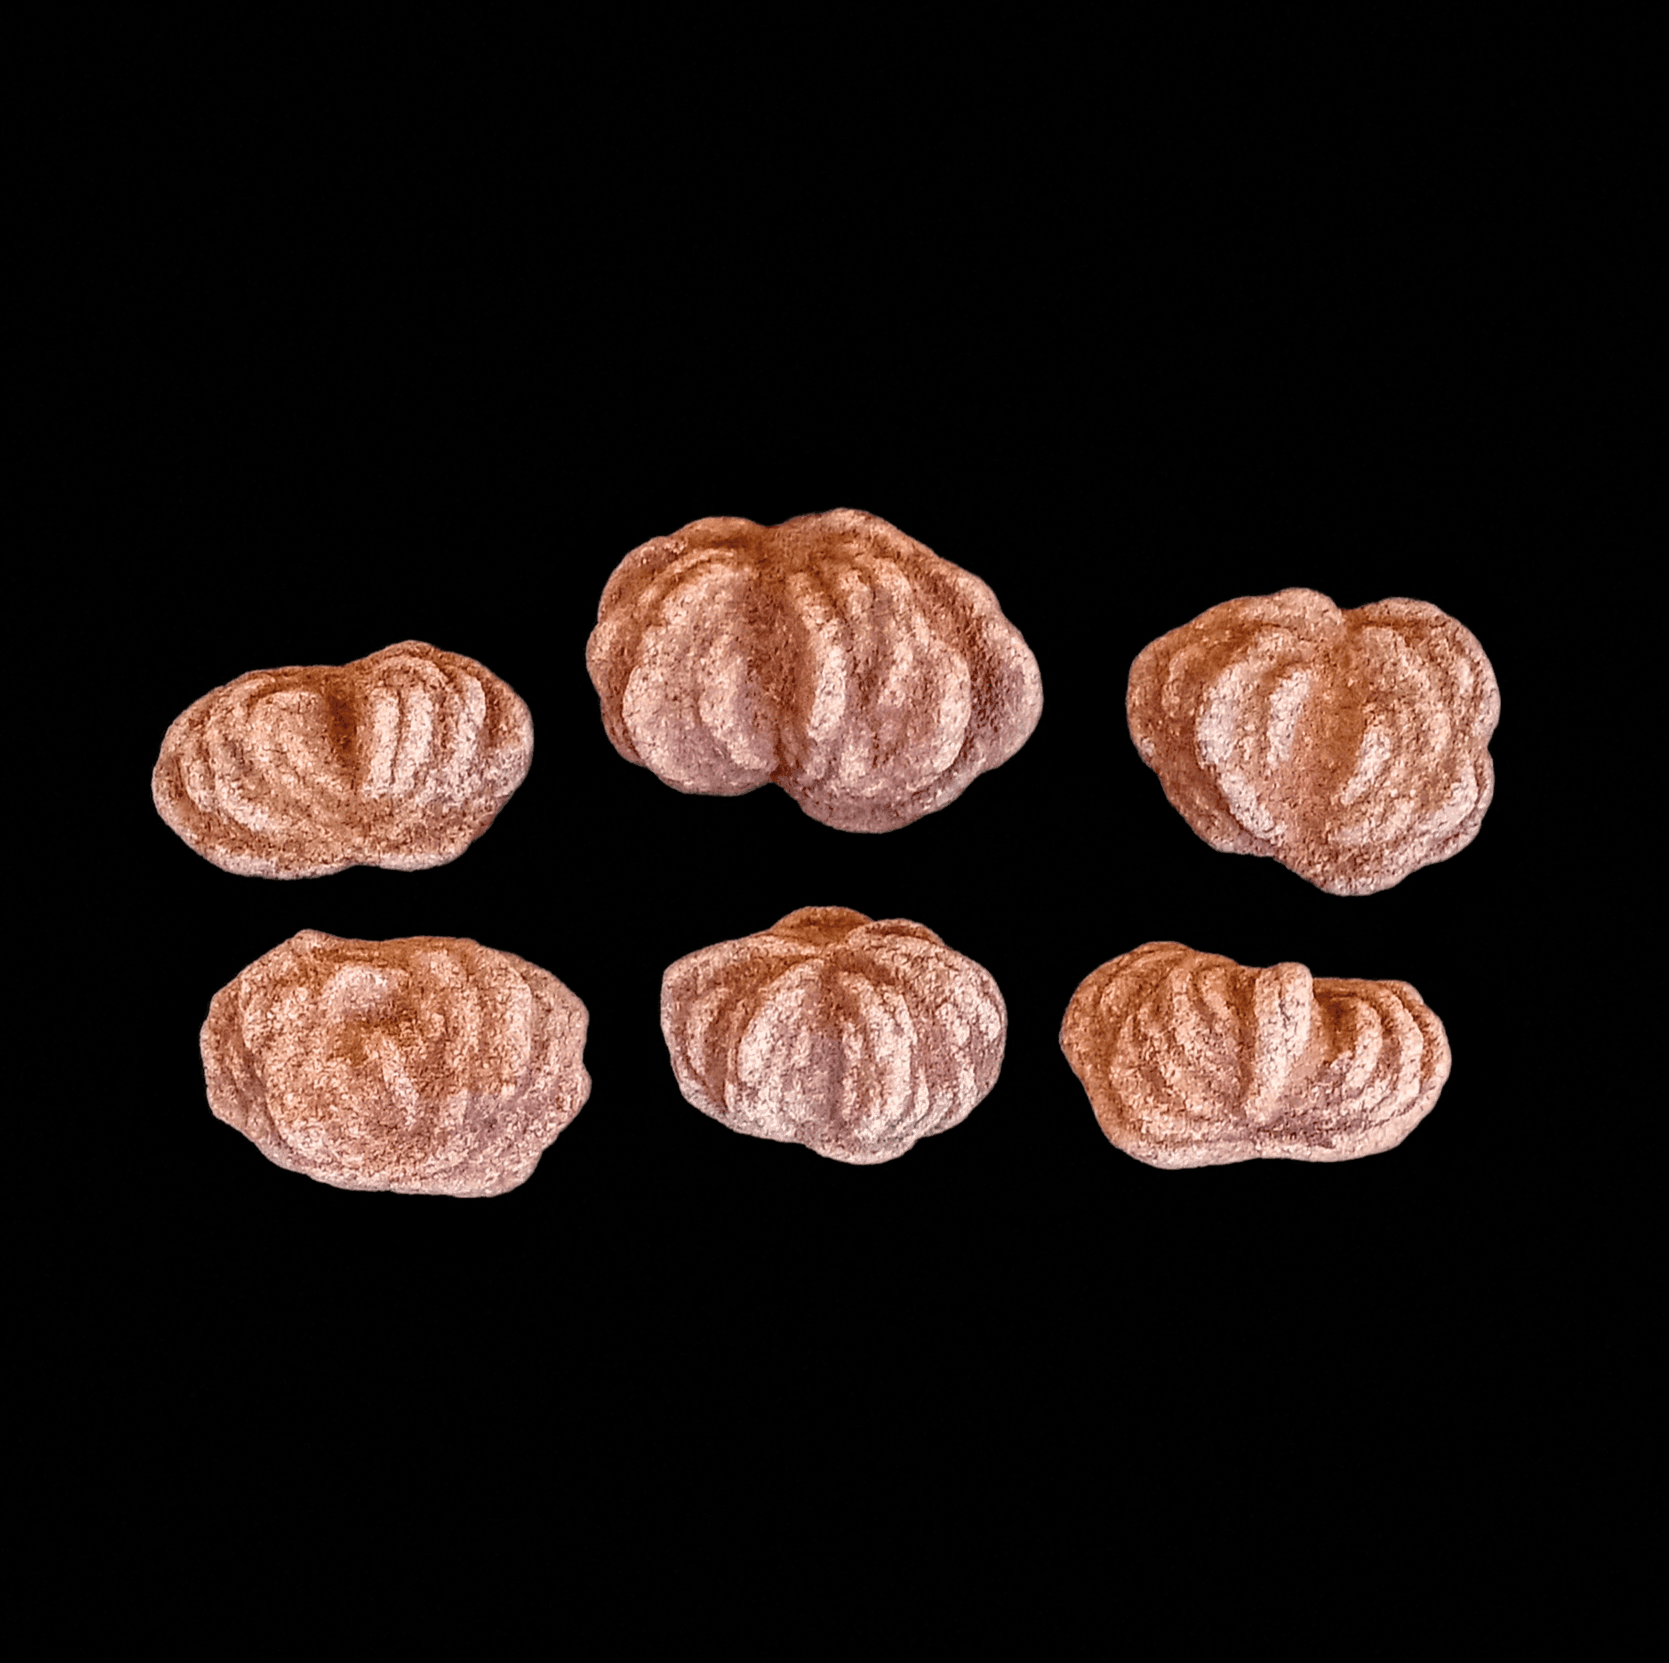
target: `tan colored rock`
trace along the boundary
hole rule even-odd
[[[425,937],[380,941],[342,939],[308,929],[259,958],[214,997],[200,1040],[211,1109],[280,1166],[340,1188],[473,1197],[499,1195],[528,1179],[542,1153],[585,1104],[591,1081],[581,1061],[589,1017],[582,1002],[550,973],[514,955],[461,939]]]
[[[981,966],[947,948],[934,932],[904,919],[878,921],[846,908],[805,908],[792,913],[764,932],[704,949],[673,963],[662,980],[661,1023],[681,1092],[689,1102],[738,1132],[807,1146],[819,1154],[849,1163],[872,1164],[896,1158],[920,1139],[959,1124],[996,1083],[1006,1040],[1006,1008],[994,980]]]
[[[1043,700],[1036,660],[985,584],[870,513],[838,509],[765,527],[737,517],[700,519],[627,555],[606,585],[586,655],[609,737],[621,754],[684,792],[735,796],[774,781],[814,819],[846,831],[880,832],[901,827],[952,802],[978,774],[1011,758],[1036,726]]]
[[[1271,856],[1330,894],[1359,895],[1389,888],[1421,866],[1448,859],[1475,838],[1494,791],[1489,741],[1500,716],[1499,690],[1490,664],[1472,633],[1432,604],[1397,598],[1343,612],[1317,591],[1293,589],[1225,602],[1150,644],[1135,660],[1129,676],[1127,707],[1131,736],[1170,800],[1200,837],[1220,851]]]
[[[1168,941],[1144,945],[1101,966],[1078,986],[1066,1013],[1059,1041],[1110,1141],[1154,1167],[1192,1167],[1267,1158],[1336,1162],[1395,1147],[1433,1106],[1450,1072],[1451,1058],[1444,1028],[1413,987],[1402,982],[1312,978],[1306,967],[1291,962],[1257,970]]]
[[[527,706],[503,681],[471,659],[408,640],[342,667],[316,666],[252,672],[201,697],[169,726],[153,776],[153,798],[162,817],[185,842],[215,865],[235,873],[286,879],[326,875],[359,864],[415,871],[452,861],[489,826],[529,770],[533,729]]]

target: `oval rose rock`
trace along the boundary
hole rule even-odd
[[[1431,1109],[1450,1073],[1451,1054],[1442,1024],[1406,982],[1315,978],[1294,962],[1257,970],[1174,943],[1150,943],[1104,964],[1083,981],[1070,1002],[1060,1035],[1062,1049],[1086,1090],[1100,1125],[1113,1144],[1150,1165],[1169,1168],[1224,1164],[1258,1157],[1337,1162],[1391,1149]]]
[[[842,830],[878,833],[903,826],[954,801],[977,775],[1011,758],[1036,727],[1043,699],[1036,660],[986,584],[871,514],[840,509],[765,527],[740,518],[706,518],[627,554],[605,587],[586,657],[609,738],[622,755],[684,792],[735,796],[775,782],[812,818]]]
[[[409,640],[341,667],[316,666],[252,672],[201,697],[169,726],[153,776],[153,799],[162,818],[191,848],[228,872],[277,878],[319,877],[359,864],[415,871],[452,861],[489,826],[529,770],[533,729],[527,706],[503,681],[471,659]]]
[[[1492,666],[1472,633],[1432,604],[1399,598],[1345,611],[1314,590],[1293,589],[1224,603],[1148,645],[1134,662],[1128,682],[1127,711],[1131,736],[1169,798],[1197,834],[1217,850],[1272,857],[1328,893],[1358,895],[1387,889],[1421,866],[1448,859],[1475,838],[1494,791],[1488,743],[1500,717],[1500,697]]]
[[[803,1145],[826,1157],[857,1164],[882,1163],[906,1152],[917,1139],[955,1126],[987,1095],[998,1077],[1006,1039],[1006,1006],[991,975],[921,925],[898,919],[877,922],[844,907],[796,910],[765,932],[700,950],[672,964],[662,980],[661,1023],[680,1090],[688,1101],[738,1132]]]
[[[256,960],[214,997],[200,1040],[211,1109],[278,1165],[340,1188],[473,1197],[498,1195],[522,1183],[589,1096],[590,1080],[582,1061],[588,1018],[586,1008],[555,976],[523,959],[462,939],[423,937],[383,941],[346,940],[308,929]]]

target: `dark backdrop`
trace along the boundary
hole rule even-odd
[[[1595,503],[1551,425],[1568,406],[1572,343],[1537,328],[1586,195],[1481,130],[1425,149],[1358,144],[1348,122],[1194,145],[1085,116],[1024,153],[982,141],[894,167],[884,155],[762,175],[738,153],[684,169],[525,133],[521,164],[297,118],[218,155],[185,134],[158,161],[110,163],[140,211],[119,230],[122,280],[88,279],[84,329],[100,356],[64,542],[92,514],[113,569],[85,598],[127,645],[100,746],[122,839],[97,878],[140,957],[122,998],[137,1038],[96,1150],[125,1199],[116,1281],[147,1334],[130,1356],[217,1415],[214,1356],[326,1371],[383,1354],[490,1380],[513,1358],[535,1365],[552,1402],[712,1400],[714,1437],[755,1420],[878,1430],[924,1403],[992,1405],[1013,1382],[1106,1399],[1108,1424],[1134,1437],[1162,1380],[1280,1378],[1286,1425],[1322,1424],[1345,1397],[1411,1409],[1432,1386],[1481,1402],[1534,1345],[1504,1314],[1538,1298],[1547,1164],[1525,1124],[1565,1064],[1542,1049],[1521,979],[1562,899],[1538,885],[1551,795],[1573,767],[1533,735],[1544,640],[1525,612],[1526,574],[1571,566],[1573,517]],[[882,837],[826,829],[770,787],[736,800],[681,795],[619,757],[605,738],[583,654],[605,579],[631,547],[706,514],[771,521],[843,505],[875,512],[988,582],[1039,658],[1046,704],[1034,738],[943,812]],[[1219,601],[1300,584],[1349,607],[1400,594],[1437,603],[1478,635],[1502,684],[1496,799],[1472,847],[1374,897],[1332,898],[1272,862],[1213,853],[1172,810],[1130,743],[1122,708],[1129,663],[1146,643]],[[253,959],[306,926],[348,936],[466,935],[551,969],[589,1006],[591,1099],[520,1190],[483,1202],[342,1192],[275,1168],[207,1110],[196,1038],[212,995]],[[477,657],[527,699],[537,732],[532,772],[489,831],[450,866],[279,883],[229,876],[194,855],[151,810],[147,779],[168,721],[203,692],[258,666],[344,662],[408,637]],[[1056,1037],[1078,981],[1111,956],[1165,938],[1258,964],[1412,981],[1448,1027],[1455,1067],[1438,1105],[1400,1149],[1354,1163],[1153,1172],[1106,1143]],[[853,1168],[728,1131],[681,1100],[657,1028],[658,981],[672,959],[817,903],[918,920],[993,972],[1011,1016],[1002,1077],[965,1123],[879,1168]]]

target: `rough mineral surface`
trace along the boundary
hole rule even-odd
[[[780,1141],[801,1143],[822,1155],[850,1163],[877,1163],[900,1156],[919,1138],[956,1126],[990,1090],[998,1075],[1006,1039],[1006,1008],[992,976],[921,925],[902,920],[873,921],[844,907],[797,910],[763,933],[709,947],[673,963],[662,980],[661,1023],[681,1092],[691,1103],[735,1130]]]
[[[425,937],[384,941],[348,940],[308,930],[262,956],[215,996],[200,1039],[211,1109],[278,1165],[341,1188],[486,1197],[515,1188],[531,1174],[542,1152],[578,1112],[591,1090],[583,1059],[587,1009],[558,979],[532,963],[468,940]]]
[[[1043,702],[1037,663],[987,585],[871,514],[841,509],[764,527],[740,518],[707,518],[641,545],[624,559],[605,587],[586,655],[608,735],[620,753],[682,791],[734,796],[774,781],[815,819],[846,831],[880,832],[903,826],[952,802],[978,774],[1012,757],[1035,727]]]
[[[359,863],[414,871],[452,861],[488,827],[528,771],[533,745],[528,707],[504,682],[470,659],[409,640],[350,664],[252,672],[200,698],[169,726],[153,776],[153,798],[163,819],[198,853],[230,872],[283,879],[325,875]]]
[[[1452,1062],[1442,1024],[1408,983],[1316,978],[1296,962],[1257,970],[1174,943],[1151,943],[1102,965],[1079,986],[1067,1010],[1060,1042],[1108,1138],[1127,1153],[1158,1168],[1215,1165],[1265,1157],[1331,1162],[1372,1154],[1397,1145],[1436,1102]]]
[[[1327,892],[1353,896],[1390,888],[1414,869],[1453,856],[1476,836],[1494,789],[1488,743],[1501,713],[1496,678],[1477,640],[1453,618],[1425,602],[1397,598],[1343,612],[1317,591],[1294,589],[1220,604],[1144,648],[1130,671],[1127,706],[1131,735],[1168,797],[1200,837],[1221,851],[1271,856]]]

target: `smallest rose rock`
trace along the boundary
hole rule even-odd
[[[994,980],[981,966],[949,949],[932,930],[905,920],[874,921],[847,908],[804,908],[762,933],[705,948],[674,963],[663,976],[661,1024],[681,1092],[689,1102],[736,1131],[806,1146],[823,1156],[858,1165],[893,1160],[921,1138],[954,1127],[988,1094],[998,1077],[1006,1039],[1006,1007]]]
[[[1148,944],[1103,964],[1080,984],[1066,1013],[1059,1041],[1106,1135],[1119,1148],[1154,1167],[1193,1167],[1272,1157],[1322,1162],[1348,1160],[1398,1145],[1433,1106],[1450,1072],[1451,1056],[1443,1026],[1412,986],[1402,982],[1315,977],[1295,962],[1257,970],[1168,941]]]
[[[427,937],[382,941],[352,940],[305,930],[251,964],[214,997],[200,1040],[211,1110],[250,1139],[274,1163],[336,1187],[469,1197],[498,1195],[527,1180],[543,1152],[586,1102],[591,1082],[581,1060],[589,1016],[581,1001],[550,973],[513,955],[468,940]]]
[[[1494,793],[1493,761],[1487,748],[1500,716],[1500,691],[1490,663],[1472,632],[1432,604],[1400,597],[1345,611],[1316,591],[1294,589],[1221,603],[1145,647],[1129,671],[1127,712],[1131,736],[1143,761],[1156,772],[1167,797],[1201,838],[1217,850],[1272,858],[1328,893],[1349,897],[1386,890],[1423,866],[1449,859],[1475,840]]]

